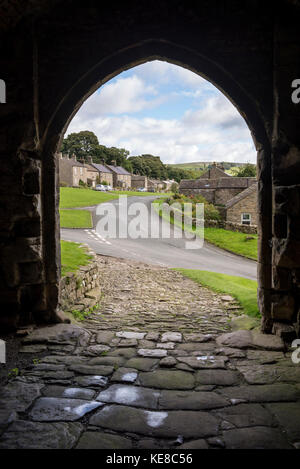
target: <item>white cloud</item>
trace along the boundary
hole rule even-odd
[[[219,161],[256,162],[256,154],[249,129],[237,110],[224,95],[202,78],[190,71],[165,62],[154,61],[135,68],[133,74],[126,78],[120,77],[105,85],[87,100],[70,124],[67,133],[89,129],[97,135],[101,144],[125,148],[133,155],[149,153],[160,156],[165,163],[175,163],[197,161]],[[194,107],[181,113],[181,118],[173,119],[151,117],[151,109],[158,109],[160,104],[168,100],[174,91],[195,98]],[[136,117],[134,113],[146,109],[150,117]],[[158,88],[163,84],[167,84],[167,93],[162,94]]]
[[[102,87],[85,102],[79,112],[89,117],[95,117],[99,115],[113,114],[134,113],[146,109],[150,109],[162,103],[164,97],[160,96],[157,96],[158,93],[154,86],[146,84],[142,79],[135,75],[125,78],[119,78],[115,81],[107,84]]]

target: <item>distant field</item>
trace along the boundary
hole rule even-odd
[[[170,164],[167,165],[175,168],[186,169],[195,170],[199,169],[200,170],[207,169],[208,165],[212,163],[209,162],[190,162],[186,163]],[[229,169],[231,167],[237,167],[242,166],[246,163],[244,163],[224,162],[225,169]]]

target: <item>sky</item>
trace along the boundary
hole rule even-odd
[[[83,130],[93,131],[97,135],[100,144],[112,147],[124,148],[130,152],[130,156],[145,154],[159,155],[165,164],[205,161],[251,162],[256,163],[256,152],[248,126],[232,103],[213,85],[193,72],[173,64],[155,60],[135,67],[118,75],[106,83],[86,100],[69,125],[66,134]]]

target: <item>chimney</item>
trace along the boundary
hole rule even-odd
[[[92,156],[87,156],[87,162],[90,164],[94,163],[93,162]]]
[[[73,153],[71,157],[72,160],[77,161],[76,155]]]
[[[117,165],[116,164],[116,160],[113,160],[111,161],[112,165],[116,167]]]

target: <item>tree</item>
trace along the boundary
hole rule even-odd
[[[239,168],[234,170],[233,176],[236,177],[256,177],[256,167],[254,164],[250,164],[249,162],[243,166]]]
[[[63,154],[67,154],[70,156],[74,153],[78,159],[88,161],[88,156],[98,156],[100,151],[98,138],[93,132],[89,131],[81,131],[81,132],[69,134],[63,141],[61,150]]]

